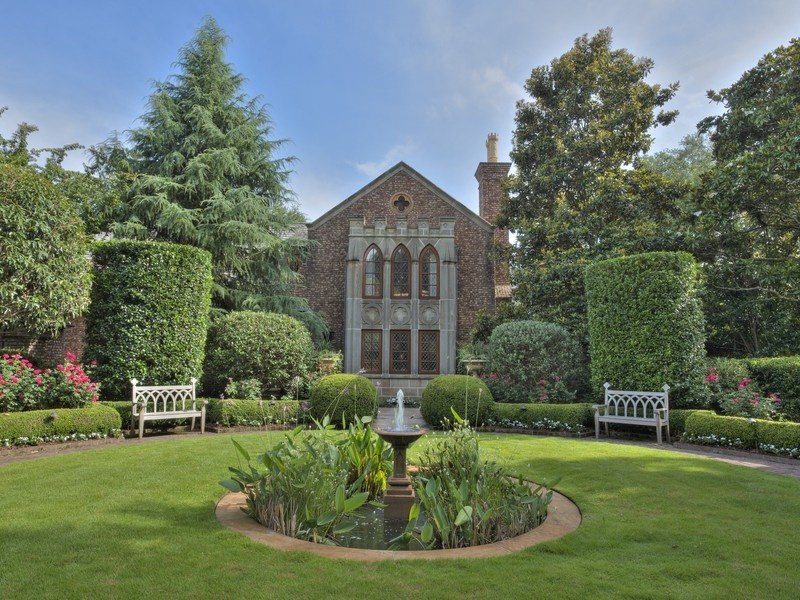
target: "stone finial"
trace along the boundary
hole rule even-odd
[[[498,162],[498,150],[497,146],[498,140],[498,133],[489,133],[486,143],[487,153],[487,162],[491,162],[495,163]]]

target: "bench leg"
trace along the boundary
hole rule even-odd
[[[191,421],[190,430],[190,431],[194,431],[195,425],[195,417],[192,417]]]
[[[599,421],[599,416],[596,412],[594,417],[595,423],[596,439],[599,439],[600,428]]]
[[[131,416],[129,432],[130,435],[133,435],[134,432],[136,427],[135,420],[136,420],[136,416],[132,414]]]
[[[606,422],[604,423],[605,429],[605,433],[607,437],[610,437],[609,432],[608,426],[608,422]]]
[[[671,443],[669,421],[668,422],[667,420],[666,425],[667,443]]]
[[[142,439],[143,435],[144,427],[144,414],[140,412],[139,423],[139,439]]]
[[[662,444],[662,424],[659,422],[656,427],[657,433],[657,444],[660,445]]]
[[[206,415],[205,408],[204,406],[201,412],[201,434],[205,433],[204,432],[205,426],[205,421]]]

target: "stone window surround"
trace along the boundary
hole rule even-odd
[[[438,227],[430,227],[426,219],[418,219],[416,226],[409,226],[404,219],[397,219],[396,227],[387,227],[387,218],[376,218],[373,226],[365,226],[363,217],[349,218],[350,226],[347,257],[344,356],[344,371],[357,373],[361,367],[361,329],[379,329],[384,332],[382,343],[382,378],[391,376],[390,361],[390,330],[404,329],[411,330],[410,348],[411,352],[410,377],[425,375],[419,371],[420,330],[439,331],[439,373],[455,373],[456,305],[456,257],[454,232],[455,218],[440,217]],[[384,283],[391,275],[391,260],[387,260],[399,245],[405,246],[411,257],[411,285],[410,296],[405,298],[390,298],[384,288],[384,297],[380,299],[363,299],[363,258],[367,249],[374,244],[384,256]],[[420,254],[428,247],[433,248],[438,256],[439,298],[420,298]]]

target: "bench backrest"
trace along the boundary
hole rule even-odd
[[[138,416],[140,404],[144,409],[144,413],[177,412],[191,410],[196,410],[196,378],[191,378],[191,385],[157,386],[139,386],[136,379],[131,380],[133,388],[132,395],[132,408],[134,416]]]
[[[655,419],[655,410],[660,409],[668,409],[668,392],[670,388],[666,383],[663,387],[663,392],[635,391],[611,390],[610,385],[607,381],[604,385],[605,395],[606,415],[611,416],[647,419]]]

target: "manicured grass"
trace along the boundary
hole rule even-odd
[[[223,490],[216,483],[237,460],[229,436],[174,438],[21,462],[0,467],[0,598],[216,598],[231,597],[254,598],[539,598],[796,598],[800,584],[795,555],[800,544],[800,481],[695,456],[633,446],[543,437],[486,434],[481,437],[486,456],[537,481],[562,476],[557,488],[580,504],[584,521],[577,531],[562,539],[502,558],[466,561],[406,561],[370,563],[331,560],[302,553],[281,553],[219,526],[212,511]],[[235,437],[254,452],[280,433],[239,435]]]

